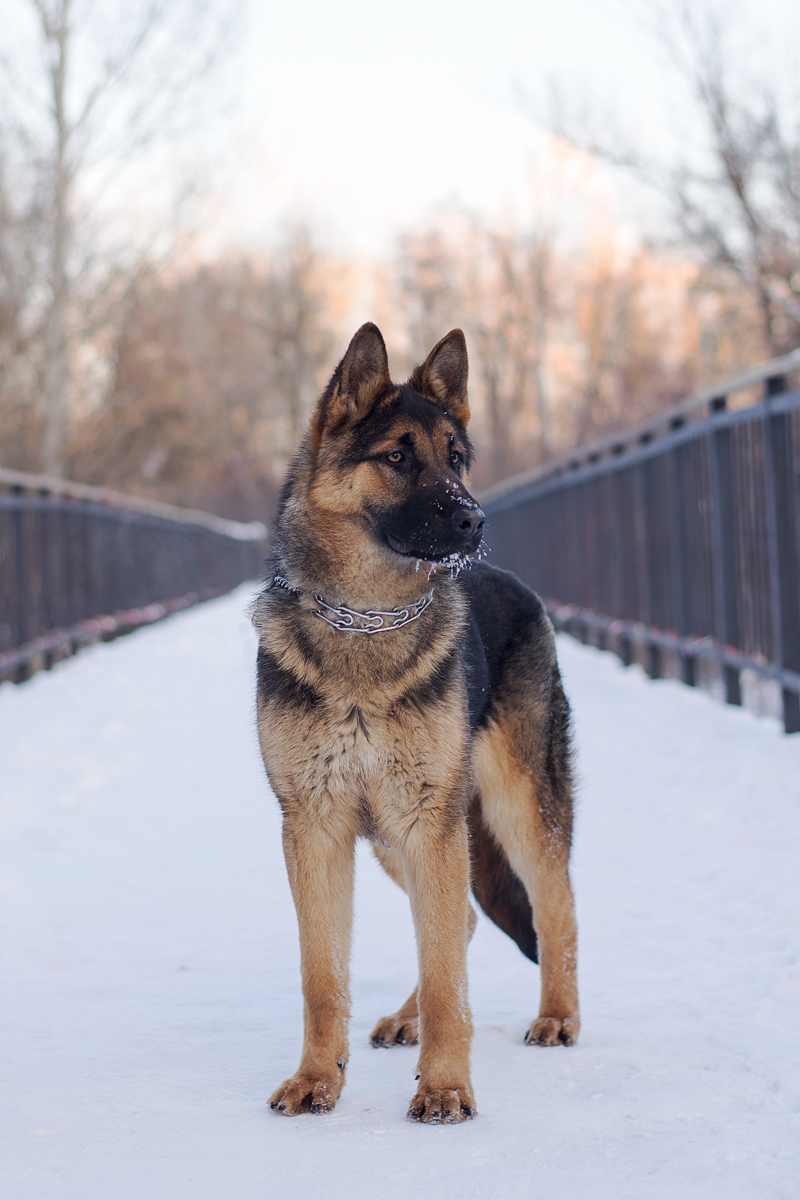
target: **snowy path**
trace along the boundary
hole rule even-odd
[[[253,646],[241,591],[105,647],[97,647],[20,688],[0,688],[0,919],[4,984],[0,1005],[0,1195],[6,1200],[220,1200],[325,1195],[333,1200],[434,1195],[572,1200],[667,1198],[785,1200],[800,1195],[800,739],[674,683],[652,683],[611,657],[562,639],[562,664],[576,712],[583,789],[574,867],[581,927],[582,1041],[573,1050],[525,1048],[520,1038],[534,1010],[536,969],[486,920],[480,923],[469,955],[475,1030],[473,1067],[480,1117],[458,1128],[413,1126],[402,1119],[413,1085],[414,1050],[373,1051],[365,1042],[374,1019],[404,999],[415,974],[412,932],[404,898],[364,853],[359,866],[350,1079],[335,1114],[289,1120],[266,1111],[266,1095],[297,1063],[301,1012],[295,925],[280,850],[276,807],[263,780],[253,729],[251,685]]]

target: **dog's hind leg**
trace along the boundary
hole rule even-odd
[[[396,1045],[416,1045],[419,1039],[418,987],[416,985],[411,994],[402,1006],[394,1013],[379,1020],[369,1037],[373,1047],[388,1047]],[[402,857],[392,848],[379,844],[372,844],[373,853],[388,874],[403,890],[407,892]]]
[[[289,1115],[326,1112],[333,1109],[344,1084],[348,1056],[349,968],[354,869],[354,836],[345,828],[329,828],[322,822],[284,815],[283,835],[285,857],[298,920],[300,939],[302,985],[304,1001],[304,1039],[300,1064],[296,1073],[278,1087],[268,1103],[273,1110]]]
[[[379,1020],[370,1036],[371,1045],[377,1048],[399,1045],[417,1045],[419,1037],[418,987],[415,987],[411,994],[402,1006],[394,1013]],[[407,892],[404,869],[401,856],[393,849],[381,844],[373,844],[372,848],[375,856],[389,875],[403,890]],[[478,921],[475,912],[470,905],[468,916],[468,934],[470,941]]]
[[[501,720],[491,721],[476,738],[473,755],[474,778],[480,788],[482,816],[527,891],[533,913],[541,974],[541,996],[539,1012],[525,1035],[526,1043],[544,1045],[571,1044],[577,1040],[580,1024],[576,975],[577,935],[574,901],[568,872],[571,826],[571,797],[568,778],[551,778],[525,752],[525,738],[515,717],[497,713]]]

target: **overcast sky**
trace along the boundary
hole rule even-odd
[[[667,145],[668,112],[680,110],[680,96],[636,22],[637,0],[402,0],[296,0],[292,3],[254,3],[230,125],[230,160],[220,181],[219,220],[227,238],[270,241],[281,219],[305,218],[317,227],[329,246],[373,253],[385,249],[398,229],[407,228],[450,204],[493,216],[525,218],[536,201],[545,140],[514,97],[515,81],[541,95],[550,76],[558,76],[572,93],[583,92],[614,104],[637,136]],[[795,7],[786,0],[741,0],[744,18],[775,25],[785,38],[785,17]]]
[[[230,243],[270,244],[285,221],[306,220],[329,250],[384,254],[401,230],[413,228],[449,206],[466,209],[490,220],[528,220],[541,204],[553,169],[547,136],[524,111],[521,90],[538,100],[544,112],[548,80],[557,79],[569,100],[592,99],[601,111],[614,110],[637,142],[668,153],[671,138],[692,139],[685,98],[642,28],[660,5],[676,5],[680,0],[207,0],[211,9],[228,10],[241,34],[235,52],[223,52],[217,74],[207,82],[205,109],[218,117],[203,123],[199,137],[154,155],[149,178],[120,180],[112,202],[136,221],[150,208],[156,221],[174,171],[198,175],[210,200],[202,217],[208,250]],[[733,14],[725,27],[739,32],[738,56],[763,76],[783,71],[798,94],[800,7],[797,0],[693,0],[725,7]],[[24,79],[36,63],[32,0],[5,0],[10,18],[0,33],[0,52],[7,51]],[[115,0],[81,0],[74,9],[100,49],[104,28],[120,33],[126,16]],[[618,206],[628,220],[659,212],[631,188],[630,181],[606,181],[596,203]],[[81,93],[80,54],[73,57],[75,101]],[[131,0],[128,15],[135,22],[147,0]],[[194,0],[174,0],[179,13]],[[133,90],[151,85],[133,78]]]
[[[608,89],[608,77],[624,73],[629,85],[648,70],[638,37],[614,0],[562,0],[557,6],[538,0],[426,0],[384,3],[367,0],[303,0],[294,4],[256,6],[246,52],[246,147],[234,171],[233,210],[240,233],[257,239],[286,214],[307,217],[334,244],[372,252],[383,247],[398,228],[409,227],[444,206],[456,205],[493,215],[525,216],[534,198],[536,170],[545,140],[513,97],[515,80],[537,89],[549,72],[594,78]],[[604,72],[594,70],[597,57],[604,59]]]

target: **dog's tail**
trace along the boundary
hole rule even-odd
[[[485,914],[518,945],[523,954],[538,964],[538,949],[531,905],[524,885],[512,868],[502,847],[491,832],[483,819],[480,797],[475,795],[468,814],[473,893]]]

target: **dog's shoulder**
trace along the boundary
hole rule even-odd
[[[501,636],[522,624],[526,626],[541,626],[544,633],[549,627],[549,621],[543,604],[539,597],[513,573],[484,562],[476,562],[460,576],[459,583],[468,600],[470,609],[481,627],[488,635],[493,630]]]
[[[480,723],[488,708],[492,694],[516,659],[518,668],[539,677],[548,676],[555,661],[553,629],[544,606],[539,597],[512,573],[478,561],[459,578],[459,586],[467,601],[469,614],[463,645],[471,724],[473,728]]]
[[[512,573],[479,561],[461,576],[459,584],[467,599],[469,613],[479,632],[489,663],[493,664],[503,659],[514,646],[519,643],[539,645],[548,658],[553,654],[553,629],[544,605],[539,597]]]

